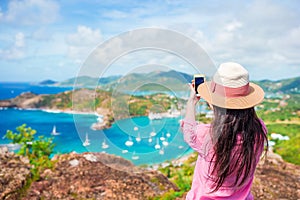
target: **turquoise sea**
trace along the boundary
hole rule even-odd
[[[6,144],[10,142],[3,137],[8,129],[15,131],[15,128],[23,124],[26,124],[37,131],[36,136],[43,135],[46,137],[54,137],[55,149],[55,154],[74,152],[80,153],[85,152],[104,152],[120,156],[130,160],[136,164],[151,164],[163,162],[169,160],[178,158],[191,151],[187,144],[183,141],[183,137],[179,127],[179,122],[181,116],[174,118],[164,118],[157,120],[149,120],[148,116],[130,118],[116,121],[111,128],[104,130],[92,130],[91,125],[96,122],[98,116],[91,114],[78,114],[56,113],[37,110],[23,110],[11,108],[12,109],[0,108],[0,144]],[[22,92],[35,90],[35,93],[41,94],[46,93],[56,93],[71,89],[70,88],[42,87],[19,83],[15,84],[10,83],[6,84],[2,83],[0,87],[0,99],[5,99],[14,97]],[[59,134],[54,136],[50,134],[52,133],[54,126]],[[90,144],[86,146],[83,145],[87,137]]]
[[[97,116],[88,114],[79,114],[51,113],[39,110],[2,109],[0,112],[0,130],[1,144],[5,144],[9,142],[7,139],[3,138],[7,130],[15,130],[15,127],[25,124],[38,131],[36,136],[43,135],[47,137],[54,137],[55,149],[55,153],[67,153],[75,151],[79,153],[86,152],[104,152],[120,156],[130,160],[136,164],[145,164],[158,163],[177,158],[190,151],[189,147],[185,143],[179,128],[179,123],[180,117],[174,118],[163,118],[160,120],[149,120],[148,117],[138,117],[120,120],[113,124],[111,128],[104,130],[93,130],[89,127],[97,120]],[[55,136],[51,135],[54,125],[59,135]],[[83,145],[87,135],[90,145],[86,146]],[[128,141],[132,141],[132,146],[128,145]],[[149,137],[155,132],[156,136]]]

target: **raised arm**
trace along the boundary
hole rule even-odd
[[[187,102],[186,108],[186,112],[185,119],[188,121],[195,121],[195,106],[200,99],[200,97],[197,97],[194,89],[194,83],[190,83],[189,85],[190,89],[190,94],[189,98]]]
[[[181,123],[181,127],[184,137],[185,142],[192,148],[200,153],[203,153],[203,149],[202,144],[203,144],[205,135],[208,133],[209,127],[208,125],[202,124],[197,123],[195,119],[196,111],[195,112],[195,107],[200,98],[196,96],[193,83],[191,84],[190,85],[190,96],[187,102],[186,109],[186,113],[185,117],[182,121]]]

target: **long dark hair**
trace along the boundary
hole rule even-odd
[[[214,183],[214,188],[212,192],[216,191],[221,187],[228,176],[234,173],[236,174],[235,182],[230,187],[242,186],[253,171],[256,165],[257,154],[261,152],[265,142],[267,145],[266,152],[268,147],[266,132],[262,126],[260,121],[253,107],[246,109],[227,109],[214,106],[213,108],[215,117],[212,123],[212,139],[214,147],[214,153],[211,159],[210,169],[213,166],[211,173]],[[239,145],[237,146],[238,141]]]

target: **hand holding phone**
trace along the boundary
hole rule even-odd
[[[202,74],[195,74],[194,77],[194,87],[196,95],[197,97],[201,96],[199,95],[197,89],[199,85],[203,84],[205,80],[205,76]]]

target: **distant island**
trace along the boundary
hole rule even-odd
[[[45,80],[40,82],[39,81],[38,85],[53,85],[59,83],[57,81],[49,80]]]

